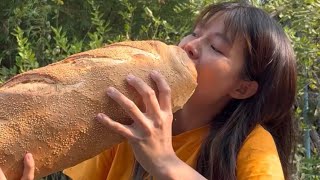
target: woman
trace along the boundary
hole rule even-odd
[[[160,73],[151,72],[150,76],[158,86],[159,92],[158,98],[152,89],[137,77],[129,75],[127,80],[142,96],[147,110],[143,113],[128,99],[115,89],[110,87],[107,93],[127,111],[134,121],[132,125],[126,126],[111,120],[107,115],[99,114],[96,118],[106,126],[126,137],[128,141],[112,148],[91,159],[63,172],[75,179],[130,179],[132,176],[137,179],[147,178],[166,179],[289,179],[290,162],[294,138],[293,120],[291,111],[295,97],[296,83],[296,74],[295,61],[292,48],[282,29],[265,13],[261,10],[248,5],[235,3],[223,3],[207,7],[200,15],[196,22],[193,33],[182,39],[179,46],[185,50],[194,62],[198,73],[198,86],[192,96],[183,108],[173,115],[171,109],[170,88]]]

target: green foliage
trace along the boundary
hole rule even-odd
[[[320,83],[319,79],[320,73],[320,23],[320,0],[270,0],[263,7],[272,14],[281,24],[290,38],[297,57],[298,71],[298,101],[299,110],[295,113],[300,121],[301,132],[300,136],[302,137],[304,132],[309,131],[312,129],[316,132],[320,133],[320,118],[316,116],[317,111],[320,107],[319,105],[320,101]],[[319,150],[315,146],[311,147],[311,158],[306,158],[306,149],[301,146],[296,155],[295,160],[297,167],[297,171],[295,175],[295,179],[320,179],[320,173]],[[301,144],[311,137],[305,136]],[[318,142],[311,142],[311,146]],[[307,93],[308,96],[303,96]],[[303,117],[303,112],[306,115]]]
[[[1,84],[7,79],[17,74],[18,71],[16,67],[17,66],[13,66],[12,68],[1,67],[0,70],[0,84]]]
[[[28,41],[28,38],[24,37],[24,33],[20,27],[16,27],[14,30],[14,33],[12,33],[16,38],[18,45],[18,54],[16,58],[16,65],[19,69],[19,71],[20,73],[25,72],[32,69],[37,68],[39,65],[35,57],[35,53],[32,50]]]
[[[108,1],[94,0],[80,1],[72,0],[68,1],[58,0],[38,0],[22,1],[20,0],[9,3],[0,3],[0,16],[3,20],[3,26],[0,26],[0,30],[5,33],[0,35],[0,55],[2,71],[1,77],[2,81],[7,79],[18,72],[22,72],[39,66],[43,66],[63,59],[72,54],[86,50],[100,47],[104,44],[127,40],[158,39],[170,44],[176,44],[186,34],[190,31],[194,17],[198,12],[199,9],[209,2],[198,0],[183,0],[161,1],[155,0],[147,1],[125,0],[112,0]],[[21,29],[18,34],[15,30],[18,26]],[[18,68],[17,72],[13,70]]]
[[[224,0],[153,0],[146,1],[140,0],[89,0],[83,1],[71,0],[67,1],[59,0],[34,0],[24,1],[20,0],[10,1],[0,0],[0,16],[1,22],[0,33],[0,83],[17,74],[61,60],[70,55],[86,50],[100,47],[106,44],[120,41],[131,40],[157,39],[170,44],[175,44],[192,29],[194,19],[201,9],[208,4]],[[291,40],[296,54],[299,74],[298,83],[298,94],[296,115],[301,127],[301,137],[304,130],[312,128],[320,134],[320,79],[320,0],[250,0],[253,5],[261,7],[271,14],[284,28]],[[294,179],[319,179],[319,151],[313,146],[311,150],[313,155],[310,159],[306,158],[304,146],[300,145],[295,157],[296,171],[293,175]],[[302,99],[306,85],[309,96],[307,100],[309,107],[307,112],[310,123],[306,124],[302,116],[306,100]]]
[[[68,39],[66,36],[66,32],[64,32],[62,31],[62,27],[58,27],[58,28],[51,27],[53,32],[54,36],[53,35],[54,42],[56,46],[52,51],[52,56],[55,58],[50,60],[52,60],[52,62],[55,62],[55,60],[59,60],[62,59],[68,55],[70,55],[69,50],[70,46],[71,46],[68,41]]]
[[[301,175],[301,179],[308,179],[319,180],[320,178],[319,171],[320,173],[320,159],[319,157],[315,157],[313,158],[307,159],[303,159],[302,162],[301,170],[302,174]]]
[[[93,0],[88,0],[88,2],[91,6],[92,10],[91,15],[92,15],[91,20],[93,26],[95,26],[95,31],[92,33],[89,32],[88,34],[90,39],[90,43],[89,44],[90,48],[94,49],[95,48],[101,47],[105,39],[104,35],[111,30],[108,28],[109,24],[109,23],[104,20],[103,17],[103,12],[102,14],[99,10],[100,6],[96,4],[97,3]]]
[[[305,158],[304,156],[304,152],[305,150],[303,146],[299,144],[297,150],[297,154],[296,152],[294,161],[296,169],[297,172],[293,174],[292,178],[298,180],[302,179],[319,180],[320,178],[319,171],[320,173],[320,157],[319,155],[315,155],[311,158]]]

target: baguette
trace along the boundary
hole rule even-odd
[[[114,145],[122,142],[124,138],[99,124],[94,118],[98,113],[103,112],[113,119],[125,124],[133,123],[126,112],[114,101],[106,95],[106,87],[112,86],[118,89],[137,104],[139,108],[144,109],[140,95],[124,80],[129,73],[141,78],[157,92],[157,87],[149,76],[150,70],[156,70],[163,74],[171,88],[172,94],[172,103],[173,111],[179,110],[192,94],[196,86],[197,75],[194,65],[185,52],[177,46],[167,45],[158,41],[127,41],[113,44],[97,49],[75,54],[59,62],[18,75],[5,82],[0,88],[0,166],[9,180],[19,179],[23,171],[23,158],[26,152],[31,152],[34,157],[36,166],[35,179],[39,178],[75,165],[98,154]]]

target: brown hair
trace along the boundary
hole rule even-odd
[[[196,21],[196,25],[199,23],[205,23],[212,17],[218,13],[224,17],[225,28],[231,35],[233,39],[240,38],[245,40],[245,62],[242,75],[244,79],[256,81],[259,85],[257,93],[253,96],[247,99],[241,100],[231,100],[220,114],[213,119],[210,133],[203,144],[201,148],[197,163],[196,170],[208,179],[231,180],[236,179],[236,165],[237,155],[245,139],[258,123],[262,125],[272,134],[275,141],[286,180],[289,179],[295,131],[294,120],[292,116],[292,109],[295,98],[296,88],[296,65],[293,51],[289,41],[282,29],[269,15],[262,10],[247,4],[241,3],[236,3],[226,2],[211,5],[204,9]],[[139,177],[142,173],[140,165],[135,165],[134,177]]]
[[[232,100],[216,118],[212,122],[212,130],[201,149],[196,169],[202,174],[209,179],[224,179],[229,180],[236,179],[236,163],[237,155],[245,139],[257,124],[263,125],[272,135],[276,143],[285,177],[289,179],[290,162],[294,139],[294,120],[292,116],[292,109],[295,98],[296,88],[296,67],[294,55],[291,45],[285,34],[280,26],[262,10],[246,4],[232,3],[223,3],[209,6],[199,15],[196,23],[206,22],[218,12],[224,16],[225,28],[234,37],[244,38],[246,47],[245,56],[245,64],[243,68],[243,77],[258,82],[259,88],[256,94],[248,99],[240,100]]]

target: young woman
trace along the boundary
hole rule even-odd
[[[194,62],[198,73],[198,86],[192,96],[181,111],[172,114],[171,107],[170,88],[159,72],[151,72],[150,76],[158,86],[159,92],[158,98],[152,89],[141,80],[133,75],[129,75],[127,81],[142,95],[147,111],[141,112],[131,101],[114,88],[110,87],[107,92],[109,96],[119,103],[129,114],[135,122],[131,125],[123,125],[114,121],[104,114],[98,114],[97,119],[107,127],[112,129],[127,138],[128,142],[122,143],[76,166],[65,170],[64,173],[74,179],[142,179],[217,179],[221,180],[244,179],[289,179],[290,173],[290,160],[293,147],[294,127],[292,112],[296,88],[296,71],[294,55],[290,43],[282,29],[263,11],[250,5],[234,3],[222,3],[207,7],[200,15],[191,34],[182,39],[179,46],[185,50]]]

